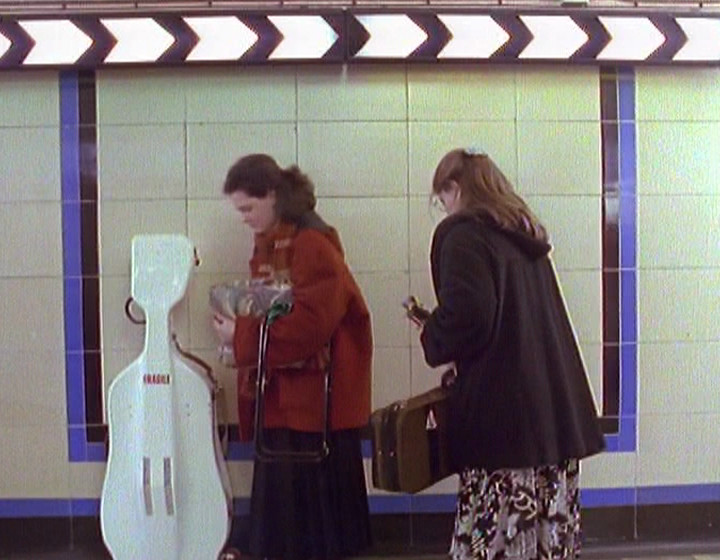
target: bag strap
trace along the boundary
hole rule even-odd
[[[324,377],[324,400],[322,441],[318,449],[310,451],[295,451],[270,449],[265,442],[265,435],[263,427],[264,413],[264,398],[267,381],[267,352],[269,329],[270,325],[277,319],[289,313],[292,305],[285,303],[272,306],[261,322],[260,327],[258,358],[258,371],[256,384],[255,425],[254,441],[255,453],[258,460],[266,462],[294,462],[317,463],[325,459],[329,454],[329,437],[331,378],[332,348],[325,366]]]
[[[172,332],[172,339],[179,354],[187,360],[192,362],[202,369],[210,383],[211,387],[211,392],[215,421],[217,425],[218,436],[223,455],[227,460],[229,444],[229,431],[227,405],[225,395],[225,390],[223,386],[215,375],[210,365],[199,357],[183,349],[178,340],[176,333]]]

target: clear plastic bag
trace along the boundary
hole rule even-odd
[[[232,318],[239,316],[253,316],[260,317],[267,313],[273,305],[281,303],[291,303],[291,286],[286,283],[268,282],[256,280],[236,281],[231,283],[212,286],[210,290],[210,304],[214,311]]]
[[[266,314],[274,306],[282,304],[291,305],[292,301],[291,284],[261,280],[250,280],[248,281],[237,281],[212,286],[209,293],[210,305],[214,312],[233,318],[240,316],[251,316],[260,317]],[[224,365],[234,365],[233,352],[231,346],[221,346],[219,350],[220,360]]]

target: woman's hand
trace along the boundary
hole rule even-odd
[[[221,314],[215,313],[213,319],[213,326],[222,344],[227,345],[231,345],[234,337],[235,323],[234,319],[228,317]]]

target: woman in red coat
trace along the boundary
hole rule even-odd
[[[344,259],[338,233],[314,212],[315,198],[311,181],[295,166],[282,170],[270,155],[254,154],[243,157],[229,169],[223,191],[255,235],[255,248],[249,265],[252,278],[291,283],[293,304],[289,314],[275,320],[269,330],[267,361],[269,382],[265,392],[265,438],[270,448],[292,451],[306,451],[319,449],[323,427],[324,365],[330,347],[332,390],[330,402],[330,453],[320,464],[255,461],[248,533],[240,547],[253,556],[291,559],[336,558],[358,554],[370,544],[369,514],[361,450],[360,429],[367,424],[370,412],[372,341],[370,315],[362,295]],[[227,317],[216,315],[213,323],[221,341],[232,345],[240,377],[257,364],[260,319],[250,316]],[[247,399],[239,398],[240,408],[248,405]]]

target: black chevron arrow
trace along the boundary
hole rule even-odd
[[[647,57],[646,61],[658,63],[661,62],[671,62],[673,57],[686,43],[688,39],[687,36],[674,18],[670,16],[662,15],[659,15],[648,18],[665,37],[664,43],[650,55]]]
[[[283,39],[283,37],[279,30],[272,24],[266,15],[253,15],[238,13],[237,16],[246,26],[256,33],[258,37],[258,41],[239,59],[244,62],[259,62],[266,61],[271,53],[276,49]]]
[[[354,59],[357,54],[365,45],[370,39],[370,35],[367,30],[354,15],[348,13],[347,20],[347,46],[348,44],[347,55],[348,59]]]
[[[336,60],[340,61],[344,59],[346,35],[346,28],[345,23],[346,19],[343,14],[337,14],[333,15],[324,15],[323,19],[330,25],[337,35],[337,39],[330,49],[326,52],[322,58],[324,60]]]
[[[588,36],[589,40],[568,59],[571,61],[595,61],[597,56],[607,45],[610,41],[611,37],[604,26],[600,22],[597,16],[573,15],[572,19]]]
[[[447,28],[439,19],[435,14],[429,14],[412,13],[407,15],[413,22],[425,32],[428,38],[407,57],[416,60],[421,59],[436,60],[437,56],[452,38],[452,35]]]
[[[76,61],[75,65],[79,68],[94,68],[102,64],[115,45],[117,44],[117,40],[99,20],[97,17],[78,17],[71,20],[80,30],[91,38],[92,44],[90,48]]]
[[[10,41],[11,46],[0,59],[0,68],[19,67],[35,45],[35,42],[29,34],[14,20],[5,20],[0,23],[0,32]]]
[[[189,54],[199,41],[199,37],[181,17],[177,16],[163,16],[154,18],[156,22],[175,38],[174,42],[159,58],[157,62],[162,63],[175,63],[184,62]]]
[[[522,22],[516,14],[495,12],[491,14],[496,23],[502,27],[511,38],[491,56],[492,60],[500,59],[501,60],[506,59],[517,60],[518,56],[527,46],[532,41],[533,36],[529,29]]]

